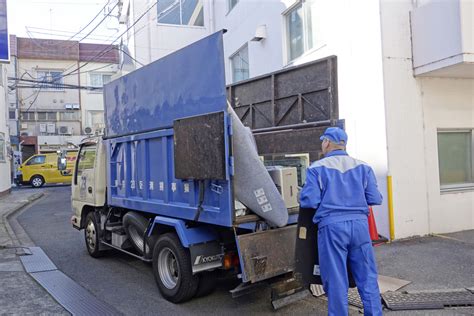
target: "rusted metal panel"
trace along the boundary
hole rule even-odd
[[[293,271],[294,267],[294,260],[296,236],[296,224],[282,228],[269,230],[259,232],[236,236],[238,246],[241,259],[243,278],[245,282],[249,281],[253,283]]]
[[[252,129],[275,127],[338,119],[337,86],[337,60],[335,55],[327,58],[283,70],[228,86],[227,95],[232,106],[243,122]]]

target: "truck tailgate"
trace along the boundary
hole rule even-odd
[[[293,271],[295,263],[294,259],[297,225],[290,225],[285,227],[241,235],[236,236],[242,270],[242,278],[244,282],[257,282]]]

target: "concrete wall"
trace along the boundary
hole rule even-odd
[[[469,191],[447,192],[440,191],[437,137],[437,129],[469,128],[474,129],[474,80],[468,79],[422,78],[420,86],[422,95],[422,102],[424,117],[424,130],[426,165],[426,178],[429,215],[428,220],[430,232],[435,233],[444,233],[470,229],[474,229],[474,187]]]
[[[7,100],[7,70],[5,65],[0,64],[0,125],[0,132],[4,138],[5,141],[2,148],[0,148],[4,154],[4,159],[0,161],[0,195],[1,195],[9,191],[11,187],[10,166],[10,162],[8,150],[9,150],[9,133],[7,125],[7,107],[8,109]]]
[[[175,25],[161,24],[157,23],[157,11],[156,6],[137,23],[133,29],[134,38],[130,43],[135,45],[130,47],[132,51],[134,47],[134,57],[143,64],[147,64],[202,38],[210,34],[210,16],[210,1],[203,1],[204,11],[204,27],[195,26]],[[133,0],[131,13],[132,15],[130,25],[150,7],[155,0]]]
[[[411,0],[389,1],[382,0],[381,8],[385,102],[387,129],[387,143],[389,172],[393,177],[394,217],[395,238],[400,238],[431,233],[449,232],[474,228],[473,221],[474,203],[472,191],[453,193],[440,193],[437,147],[437,128],[474,128],[473,105],[473,81],[469,79],[428,78],[414,77],[411,50],[409,13],[413,8]]]

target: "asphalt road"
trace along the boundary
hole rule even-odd
[[[211,295],[178,305],[173,304],[162,298],[155,283],[152,272],[151,265],[116,251],[110,251],[103,257],[95,259],[88,255],[83,236],[83,231],[74,230],[70,223],[71,211],[69,186],[56,187],[52,186],[40,189],[45,193],[45,197],[35,203],[18,217],[19,222],[34,243],[45,251],[58,268],[101,300],[113,305],[119,311],[128,315],[161,314],[178,315],[198,314],[241,315],[258,314],[285,315],[326,315],[327,311],[325,301],[311,297],[285,307],[274,313],[270,301],[270,292],[268,288],[240,298],[233,299],[228,291],[239,283],[231,280],[221,280],[215,292]]]

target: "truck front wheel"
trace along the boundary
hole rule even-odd
[[[197,292],[199,281],[199,277],[192,274],[192,271],[189,250],[183,247],[177,236],[173,233],[168,233],[161,236],[156,243],[153,252],[153,271],[155,279],[161,293],[165,299],[174,303],[180,303],[191,299]]]
[[[89,212],[86,218],[85,230],[84,231],[86,246],[89,253],[91,257],[98,258],[101,254],[99,242],[100,242],[99,237],[99,226],[96,219],[94,212]]]

